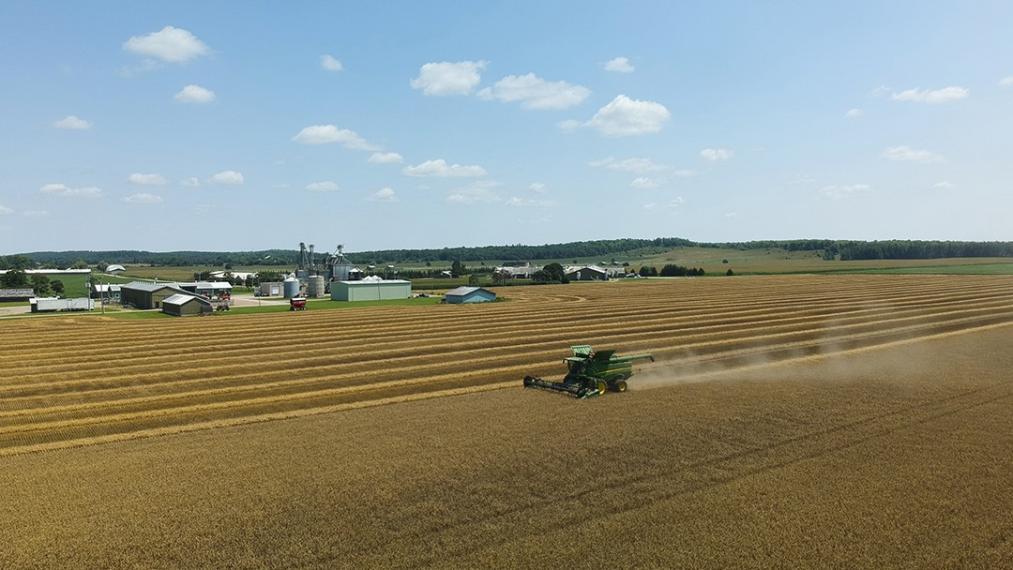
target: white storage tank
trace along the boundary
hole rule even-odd
[[[283,283],[283,296],[288,299],[299,296],[300,288],[300,281],[291,275],[285,279]]]
[[[312,276],[307,278],[307,296],[312,298],[323,297],[325,294],[325,285],[326,283],[324,277],[319,275],[317,276]]]

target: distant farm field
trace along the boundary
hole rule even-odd
[[[1009,505],[1013,498],[1013,377],[1013,280],[1006,276],[794,275],[502,288],[510,302],[468,306],[429,305],[137,321],[74,317],[0,321],[0,488],[16,490],[0,507],[0,533],[13,548],[0,549],[0,566],[279,566],[584,566],[747,567],[998,567],[1013,554]],[[638,368],[629,392],[583,401],[519,388],[525,373],[558,379],[569,344],[653,353],[659,362]]]

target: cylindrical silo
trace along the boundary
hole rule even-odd
[[[300,287],[300,281],[293,276],[290,276],[283,281],[283,294],[285,298],[299,297]]]
[[[307,296],[313,298],[322,297],[325,293],[325,280],[323,276],[308,276],[307,283]]]

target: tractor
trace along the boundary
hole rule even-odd
[[[528,388],[538,388],[568,394],[580,399],[603,395],[606,391],[625,392],[628,388],[627,382],[633,374],[633,362],[644,360],[655,361],[651,354],[643,354],[628,356],[617,356],[614,350],[604,350],[594,351],[590,345],[576,345],[571,347],[572,355],[563,361],[569,371],[561,382],[554,382],[531,376],[524,376],[523,385]]]

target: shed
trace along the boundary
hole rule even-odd
[[[572,280],[582,281],[593,280],[607,280],[608,276],[607,270],[601,267],[593,265],[587,265],[585,266],[573,266],[566,268],[565,273],[568,278]]]
[[[113,301],[119,301],[120,297],[120,285],[116,284],[90,284],[91,291],[90,295],[92,299],[104,298]]]
[[[31,312],[75,311],[86,311],[94,309],[94,301],[89,298],[71,298],[43,297],[30,299],[31,308]]]
[[[0,301],[23,301],[34,297],[34,290],[31,288],[0,288]]]
[[[213,309],[210,301],[202,297],[182,293],[178,293],[162,300],[162,311],[167,314],[175,316],[190,316],[211,313]]]
[[[331,284],[331,299],[338,301],[370,301],[400,299],[408,299],[411,295],[411,282],[406,280],[395,280],[366,278],[358,281],[336,281]]]
[[[106,267],[105,272],[107,274],[118,274],[126,271],[125,266],[118,264],[111,264]]]
[[[452,304],[459,304],[489,302],[496,299],[496,295],[493,291],[480,287],[469,287],[463,286],[447,291],[444,295],[444,302]]]
[[[160,307],[163,300],[178,293],[189,294],[175,283],[156,283],[135,281],[121,286],[121,303],[140,309],[156,309]]]

